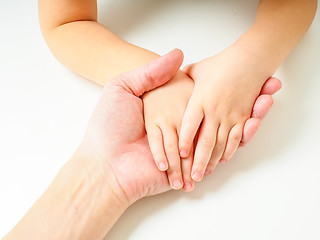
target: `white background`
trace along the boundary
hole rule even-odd
[[[209,177],[197,185],[192,193],[172,192],[139,201],[124,214],[106,238],[115,240],[130,239],[218,239],[222,240],[245,239],[291,239],[320,239],[320,148],[319,144],[320,122],[320,60],[320,15],[318,14],[311,28],[300,44],[284,63],[276,74],[283,82],[283,89],[275,97],[275,104],[254,140],[245,148],[240,150],[229,163],[222,165]],[[11,229],[46,188],[64,162],[68,159],[80,141],[88,119],[101,91],[101,88],[75,75],[55,60],[49,51],[41,35],[38,23],[36,1],[17,0],[0,2],[0,192],[0,237]],[[250,0],[100,0],[99,5],[99,17],[102,22],[126,40],[162,54],[178,46],[186,55],[184,64],[193,62],[217,53],[235,41],[253,22],[258,1]]]

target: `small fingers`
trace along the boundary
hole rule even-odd
[[[220,161],[222,162],[226,162],[229,161],[234,154],[238,147],[242,138],[243,126],[243,124],[236,124],[231,130],[229,134],[226,147],[224,152],[222,156]]]
[[[157,125],[153,125],[151,126],[146,128],[150,149],[152,153],[155,162],[160,171],[166,171],[168,168],[168,164],[163,145],[163,139],[161,130]]]
[[[179,146],[180,154],[182,158],[186,158],[190,153],[192,144],[199,127],[204,116],[202,108],[200,104],[194,102],[191,97],[184,115],[182,123],[181,128],[179,139]]]
[[[218,127],[218,124],[216,124],[208,119],[210,118],[205,118],[203,122],[199,133],[199,137],[197,141],[197,145],[195,151],[194,161],[192,171],[192,176],[193,180],[198,181],[200,181],[203,177],[206,168],[209,161],[216,142],[216,135]]]
[[[189,192],[193,190],[194,188],[194,182],[191,177],[191,172],[193,160],[193,146],[191,150],[191,151],[188,157],[184,159],[183,158],[181,162],[182,174],[184,183],[183,187],[184,191]]]
[[[223,154],[226,146],[227,139],[230,129],[231,128],[227,128],[220,125],[217,135],[217,138],[216,143],[214,148],[209,162],[206,169],[205,174],[206,175],[210,175],[217,165]]]
[[[178,140],[177,133],[172,129],[164,131],[163,129],[164,146],[167,158],[169,165],[167,172],[169,181],[172,188],[176,190],[182,188],[183,184],[181,172],[180,159],[180,157],[178,149]]]

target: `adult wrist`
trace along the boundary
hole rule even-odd
[[[101,189],[101,197],[107,197],[111,200],[115,202],[119,208],[124,209],[130,206],[130,202],[119,182],[117,178],[116,174],[112,169],[107,163],[106,159],[103,159],[99,156],[92,154],[88,151],[84,150],[81,145],[66,165],[70,164],[69,169],[73,168],[78,170],[78,174],[83,176],[84,184],[89,184],[92,190],[98,186],[98,185],[102,187]]]
[[[126,200],[122,198],[117,192],[117,187],[113,186],[112,176],[106,172],[93,160],[90,162],[84,154],[78,150],[59,172],[44,194],[40,197],[23,218],[7,236],[5,239],[23,239],[27,236],[31,239],[103,239],[113,225],[127,208]],[[33,231],[36,224],[38,231]]]
[[[120,187],[113,174],[109,169],[96,159],[90,158],[79,148],[72,157],[59,173],[53,183],[48,190],[54,192],[52,199],[58,199],[55,195],[61,193],[61,204],[65,211],[60,214],[64,214],[70,218],[65,224],[69,229],[72,234],[72,239],[79,239],[84,237],[88,239],[103,239],[113,225],[129,206],[127,199],[122,195]]]

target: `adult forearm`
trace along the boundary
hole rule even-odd
[[[59,61],[73,71],[78,74],[101,85],[103,85],[111,78],[119,74],[136,68],[158,57],[158,55],[152,52],[128,43],[118,37],[105,27],[95,21],[73,21],[75,22],[66,23],[55,28],[45,34],[48,45],[52,52]]]
[[[317,9],[317,0],[261,0],[257,12],[256,20],[252,27],[234,44],[244,48],[256,56],[256,59],[261,62],[262,66],[269,71],[271,76],[299,42],[307,31],[313,20]]]
[[[64,166],[50,186],[12,231],[4,239],[98,239],[102,239],[107,233],[123,212],[128,207],[128,203],[125,197],[123,197],[120,189],[116,188],[117,184],[111,173],[106,175],[103,167],[93,161],[89,161],[79,154],[77,152],[68,163]]]

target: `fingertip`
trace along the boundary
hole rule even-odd
[[[188,182],[184,184],[183,189],[185,192],[189,192],[193,191],[194,187],[194,185],[195,184],[191,183]]]
[[[210,169],[206,169],[205,173],[203,174],[207,176],[212,174],[213,170]]]
[[[183,184],[181,180],[178,179],[174,180],[172,183],[171,181],[171,185],[172,189],[177,190],[181,189],[183,186]]]
[[[271,81],[273,81],[275,88],[275,92],[279,91],[282,87],[282,83],[279,79],[275,77],[271,77],[270,80]]]
[[[176,48],[172,51],[178,52],[176,53],[180,55],[183,57],[184,57],[184,54],[182,50],[178,48]]]
[[[274,103],[273,97],[270,95],[262,95],[258,97],[256,101],[253,109],[252,116],[254,118],[258,118],[262,120],[267,114],[270,109]]]
[[[201,174],[201,173],[197,171],[198,172],[194,172],[191,177],[194,181],[198,182],[202,180],[203,176],[203,174]]]
[[[247,144],[254,136],[258,130],[261,125],[261,120],[258,118],[251,118],[246,121],[243,131],[243,134],[242,139],[240,143],[240,147],[241,147]]]
[[[187,158],[190,154],[191,149],[192,147],[192,143],[189,143],[184,140],[185,139],[184,134],[182,129],[180,133],[181,134],[179,138],[179,144],[178,142],[179,148],[179,154],[181,158]]]
[[[272,95],[279,91],[282,87],[282,83],[278,78],[274,77],[270,77],[265,83],[263,86],[260,94],[263,94]]]
[[[158,166],[158,169],[163,172],[166,171],[167,171],[168,167],[168,166],[165,162],[161,161],[160,161],[157,166]]]
[[[168,53],[163,56],[173,55],[177,56],[175,57],[179,60],[180,66],[182,63],[184,58],[184,54],[181,49],[176,48],[172,50]]]
[[[183,158],[187,158],[189,156],[189,152],[184,148],[183,147],[180,151],[180,157]]]
[[[220,163],[224,164],[225,163],[228,161],[225,159],[220,159],[219,162]]]

